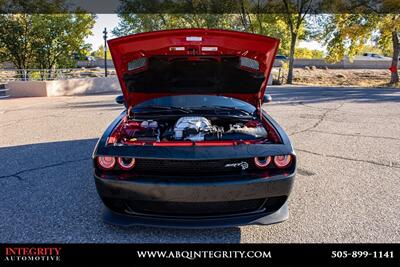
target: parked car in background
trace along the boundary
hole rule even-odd
[[[389,57],[385,57],[385,56],[374,53],[367,52],[357,56],[353,59],[358,60],[390,60],[392,59]]]
[[[273,64],[274,67],[282,67],[282,65],[288,61],[288,58],[286,56],[282,55],[276,55],[275,58],[275,60]]]
[[[276,55],[275,57],[275,61],[282,61],[286,62],[288,59],[286,56],[282,55]]]
[[[86,61],[91,62],[96,62],[96,58],[93,56],[86,56],[85,60],[86,58]]]
[[[85,56],[83,59],[79,60],[77,60],[77,67],[79,68],[83,67],[88,68],[92,68],[96,67],[98,62],[94,56]],[[103,62],[102,60],[101,62]]]

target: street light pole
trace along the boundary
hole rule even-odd
[[[105,77],[109,76],[108,75],[107,70],[107,30],[105,27],[103,32],[104,36],[103,34],[104,42],[104,61],[105,73]]]

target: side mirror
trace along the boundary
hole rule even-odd
[[[263,103],[268,103],[272,101],[272,96],[269,94],[265,94],[263,99]]]
[[[121,104],[125,104],[124,96],[122,95],[118,95],[115,99],[116,103]]]

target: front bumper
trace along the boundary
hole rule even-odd
[[[229,179],[220,180],[216,178],[209,180],[201,181],[190,179],[175,180],[136,178],[125,181],[100,177],[95,175],[96,188],[101,198],[122,203],[154,203],[153,207],[160,207],[156,212],[149,210],[143,210],[141,206],[139,211],[128,206],[123,212],[111,210],[106,207],[103,213],[103,218],[106,223],[123,226],[143,225],[148,226],[182,228],[226,227],[250,224],[271,224],[283,221],[288,218],[288,209],[287,200],[293,185],[295,174],[287,175],[281,175],[265,178],[260,177],[254,178],[233,177]],[[235,203],[240,206],[240,202],[247,203],[255,200],[266,200],[254,210],[241,209],[236,212],[228,212],[222,208],[219,212],[204,215],[195,213],[197,207],[209,203],[211,208],[219,203]],[[178,207],[175,213],[164,213],[162,209],[166,203],[179,203],[181,207],[188,207],[187,213],[181,215]]]

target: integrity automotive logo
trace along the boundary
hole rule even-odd
[[[4,262],[42,262],[61,261],[61,247],[6,247],[4,252],[3,259]]]

